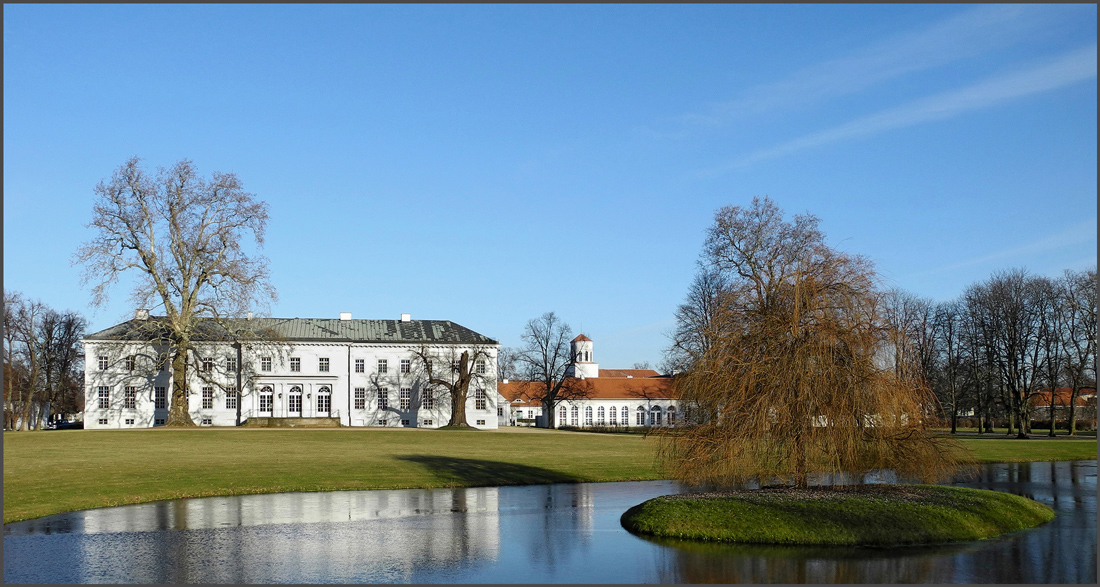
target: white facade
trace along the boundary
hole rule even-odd
[[[472,368],[478,375],[471,384],[466,404],[467,424],[484,430],[498,427],[498,412],[505,413],[493,378],[499,343],[486,339],[471,344],[408,340],[397,342],[286,340],[278,344],[243,345],[239,352],[231,343],[196,343],[196,354],[204,360],[189,366],[189,414],[197,424],[209,426],[235,426],[238,422],[238,403],[241,424],[254,417],[297,418],[324,417],[338,419],[343,426],[430,427],[446,426],[450,417],[450,399],[444,390],[431,391],[413,353],[423,348],[440,357],[459,356],[464,349],[482,353]],[[85,380],[86,388],[85,428],[142,428],[164,424],[172,392],[171,360],[158,360],[158,349],[148,342],[113,340],[108,336],[92,335],[84,340],[86,360]],[[424,320],[424,329],[443,331],[452,324]],[[479,335],[463,328],[463,336]],[[240,380],[240,397],[233,393]]]

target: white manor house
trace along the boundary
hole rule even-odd
[[[339,319],[295,318],[248,318],[250,329],[274,334],[268,341],[243,341],[237,344],[210,336],[193,341],[196,358],[188,366],[190,416],[202,426],[236,426],[252,418],[323,418],[344,426],[419,427],[436,428],[449,423],[450,397],[426,385],[415,354],[420,350],[445,361],[457,359],[465,349],[478,354],[466,406],[468,425],[491,430],[508,423],[507,402],[498,393],[495,379],[498,342],[453,322],[440,320],[412,320],[408,313],[397,320],[353,320],[350,313],[341,313]],[[134,319],[85,337],[85,428],[146,428],[165,424],[172,385],[171,360],[152,334],[157,319],[144,310],[137,310]]]

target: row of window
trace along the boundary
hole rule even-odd
[[[136,409],[137,392],[138,388],[134,386],[126,386],[123,390],[123,409]],[[109,386],[97,386],[97,405],[99,409],[108,409],[110,405],[110,396],[111,390]],[[154,409],[167,409],[167,387],[157,386],[154,390]],[[214,387],[203,387],[201,391],[202,397],[201,409],[213,409]],[[225,403],[225,409],[236,409],[239,395],[235,387],[226,390]]]
[[[600,406],[595,411],[595,419],[593,407],[589,406],[585,407],[583,425],[580,419],[580,411],[579,406],[574,406],[568,411],[566,406],[561,406],[559,413],[559,424],[565,425],[569,415],[569,426],[594,426],[616,426],[620,425],[617,413],[621,412],[621,425],[628,426],[630,422],[628,406],[622,406],[620,411],[611,406],[605,414],[605,406]],[[658,407],[648,410],[639,405],[635,413],[635,426],[646,426],[648,421],[648,426],[662,426],[664,411]],[[676,419],[676,408],[670,405],[667,409],[667,426],[674,426]]]
[[[134,371],[137,367],[137,355],[130,355],[124,358],[124,368],[129,371]],[[260,357],[260,369],[264,372],[271,372],[273,363],[272,357]],[[214,359],[208,357],[201,360],[201,371],[211,373],[214,369]],[[330,372],[330,359],[326,357],[319,357],[318,362],[318,372]],[[290,372],[301,372],[301,357],[290,357],[289,362]],[[226,372],[236,372],[238,368],[237,357],[226,357]],[[487,370],[485,359],[478,359],[475,363],[475,373],[484,375]],[[407,374],[411,372],[411,359],[400,359],[400,373]],[[382,374],[388,373],[388,359],[379,359],[377,363],[377,373]],[[98,356],[98,370],[107,370],[109,366],[109,358],[105,356]],[[354,368],[356,373],[365,373],[365,359],[355,359]],[[452,370],[458,371],[460,365],[456,360],[452,365]],[[162,370],[166,364],[166,359],[160,358],[160,363]]]

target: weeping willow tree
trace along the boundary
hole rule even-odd
[[[889,344],[896,336],[880,317],[880,297],[872,264],[862,257],[845,254],[827,247],[815,217],[802,214],[789,223],[771,200],[756,198],[750,207],[722,207],[708,232],[701,270],[721,273],[723,285],[709,319],[696,327],[708,330],[699,336],[711,342],[692,356],[687,371],[677,379],[677,387],[692,424],[664,438],[661,454],[676,476],[691,485],[741,486],[751,481],[808,486],[810,472],[864,473],[876,469],[894,469],[902,476],[931,480],[942,477],[956,467],[951,442],[928,433],[936,399],[916,369],[897,369]]]

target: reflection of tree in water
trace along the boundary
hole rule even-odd
[[[660,582],[680,583],[865,583],[952,582],[956,574],[954,560],[943,556],[952,552],[964,552],[968,547],[940,547],[912,549],[914,556],[902,558],[895,549],[820,548],[702,543],[651,539],[670,548],[662,549],[658,572]]]

